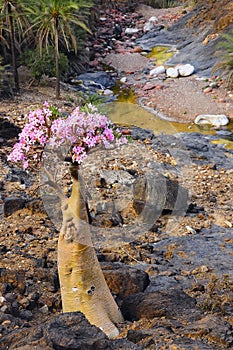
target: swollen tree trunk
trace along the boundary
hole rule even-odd
[[[63,218],[63,222],[59,237],[58,248],[58,268],[61,290],[63,312],[69,312],[80,311],[85,315],[89,322],[103,330],[108,337],[112,338],[118,335],[119,332],[115,324],[124,321],[121,313],[107,285],[94,249],[91,244],[91,239],[89,227],[87,220],[87,213],[84,201],[81,195],[79,182],[77,178],[73,178],[73,185],[71,197],[62,205]]]

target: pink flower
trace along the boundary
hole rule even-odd
[[[41,149],[47,144],[51,147],[57,149],[62,146],[71,147],[72,153],[72,161],[81,164],[86,157],[89,149],[101,144],[108,148],[115,139],[113,129],[113,125],[109,119],[104,115],[98,112],[97,108],[89,104],[82,110],[77,106],[68,117],[59,115],[59,110],[45,101],[43,107],[30,112],[28,115],[28,122],[24,127],[22,131],[19,135],[19,141],[14,146],[12,151],[7,159],[12,162],[22,162],[25,169],[29,166],[29,161],[40,162]],[[116,138],[117,145],[127,143],[127,138]]]

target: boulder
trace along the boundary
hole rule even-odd
[[[5,118],[1,118],[0,116],[0,137],[7,140],[17,137],[21,130],[21,129]]]
[[[77,84],[77,86],[82,83],[85,87],[91,90],[101,89],[104,90],[112,87],[115,85],[115,81],[107,72],[101,71],[97,71],[99,72],[91,72],[83,73],[79,75],[74,79],[73,78],[71,82],[74,84]]]
[[[105,262],[100,264],[103,271],[105,279],[112,293],[121,298],[123,298],[136,293],[143,292],[149,284],[150,280],[148,274],[144,271],[140,269],[133,267],[128,266],[120,263],[107,263]]]
[[[204,115],[198,115],[195,119],[194,123],[198,125],[208,124],[219,127],[220,126],[224,126],[228,124],[229,122],[229,120],[226,115],[213,115],[205,114],[207,115],[202,114]]]
[[[150,75],[154,76],[165,73],[165,71],[166,71],[164,66],[162,65],[154,68],[150,71]]]
[[[151,319],[157,317],[172,318],[176,317],[183,318],[181,317],[187,318],[187,313],[193,313],[193,318],[197,311],[196,306],[196,301],[180,289],[172,288],[166,290],[149,293],[139,293],[131,295],[124,299],[122,306],[123,317],[128,320],[132,321],[136,321],[142,318]]]
[[[16,330],[1,338],[1,349],[27,349],[52,350],[56,349],[71,350],[94,350],[107,349],[111,350],[124,349],[141,349],[140,347],[125,339],[110,340],[102,331],[88,322],[82,313],[78,312],[71,313],[66,313],[56,317],[46,322],[43,322],[33,327],[26,327]]]
[[[183,64],[185,65],[180,65],[179,64],[178,69],[180,76],[186,77],[192,75],[194,73],[195,69],[193,65],[189,64]]]
[[[138,177],[134,184],[134,194],[133,205],[135,210],[140,217],[142,221],[146,222],[152,225],[161,214],[163,210],[170,210],[174,213],[182,215],[186,211],[188,204],[188,191],[181,186],[179,184],[177,181],[172,180],[165,176],[158,173],[156,174]]]
[[[166,72],[167,77],[176,78],[179,76],[179,72],[178,68],[174,67],[175,68],[171,67],[167,69]]]
[[[26,202],[24,198],[12,196],[13,197],[8,197],[4,200],[3,213],[5,217],[12,215],[15,211],[22,209],[25,207],[25,202]]]

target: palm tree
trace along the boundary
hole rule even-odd
[[[13,71],[14,83],[14,87],[16,91],[19,91],[19,83],[17,67],[16,56],[16,48],[15,27],[15,22],[14,24],[15,16],[18,14],[17,9],[17,2],[7,1],[9,0],[5,0],[0,2],[1,6],[1,40],[4,46],[5,46],[11,50],[11,58]],[[9,35],[9,41],[10,45],[9,46],[7,40]]]
[[[51,45],[54,46],[55,52],[56,74],[56,98],[60,98],[60,80],[59,57],[59,52],[60,50],[59,43],[62,43],[68,52],[73,48],[76,55],[78,46],[75,34],[75,29],[77,26],[82,28],[89,33],[92,33],[85,22],[86,17],[89,13],[88,9],[93,5],[91,0],[84,1],[80,0],[40,0],[30,5],[25,6],[25,10],[29,17],[32,23],[30,30],[35,31],[36,43],[42,52],[43,47],[47,48]]]
[[[20,54],[20,46],[23,39],[24,39],[22,34],[24,33],[26,28],[29,28],[29,22],[27,18],[23,12],[23,0],[18,0],[14,1],[8,0],[0,0],[0,41],[2,45],[4,55],[5,59],[7,55],[7,50],[10,50],[11,54],[11,60],[13,72],[14,83],[14,87],[15,91],[19,91],[19,82],[17,66],[17,50]],[[30,30],[27,32],[30,33]]]

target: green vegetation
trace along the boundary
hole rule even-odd
[[[178,6],[180,3],[180,1],[172,0],[148,0],[146,3],[146,4],[155,8],[168,8]]]
[[[39,0],[35,2],[27,0],[10,1],[6,0],[0,0],[0,55],[3,55],[4,64],[11,64],[13,71],[15,92],[19,90],[19,83],[17,67],[20,56],[24,51],[35,51],[35,55],[38,59],[38,52],[41,57],[37,66],[34,60],[28,58],[29,66],[33,68],[35,77],[41,77],[42,72],[47,62],[49,66],[45,74],[49,74],[54,73],[51,61],[54,60],[55,64],[56,86],[56,97],[60,98],[60,76],[63,72],[63,68],[67,63],[64,55],[77,55],[79,46],[78,41],[80,38],[77,28],[81,28],[82,32],[92,33],[87,22],[90,15],[90,9],[93,5],[92,0]],[[34,72],[38,67],[38,73]],[[47,49],[47,56],[44,54]],[[53,53],[50,47],[53,47]],[[41,63],[43,67],[39,67]]]
[[[231,88],[233,87],[233,30],[232,30],[227,33],[221,35],[223,40],[219,43],[218,47],[219,49],[218,54],[220,58],[220,60],[214,67],[213,72],[220,72],[220,74],[223,80],[226,81],[228,87]]]
[[[11,59],[10,59],[13,71],[14,83],[14,87],[15,91],[19,91],[19,83],[17,67],[17,53],[20,53],[20,42],[23,36],[22,35],[25,29],[28,25],[28,20],[23,14],[22,5],[21,1],[16,1],[0,0],[0,41],[2,48],[1,55],[2,53],[5,61],[9,50]]]
[[[47,49],[42,47],[42,51],[38,48],[24,52],[21,62],[31,69],[32,75],[34,78],[40,80],[43,76],[54,77],[56,74],[56,67],[54,58],[55,52],[54,47],[50,46]],[[59,53],[59,63],[60,75],[64,74],[68,70],[69,66],[69,61],[67,57],[64,53]]]

